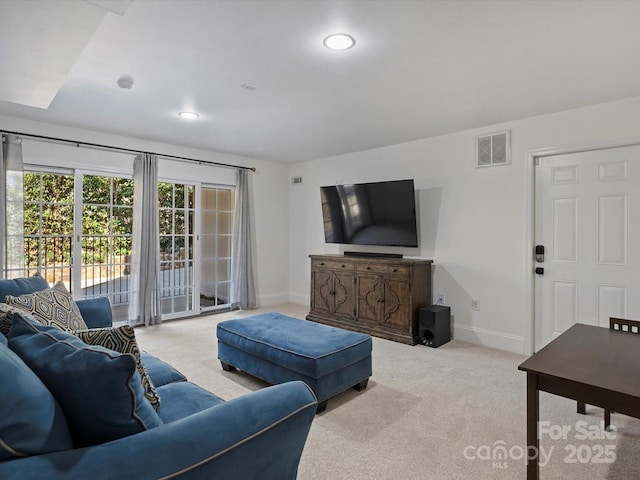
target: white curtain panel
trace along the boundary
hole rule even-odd
[[[2,134],[2,147],[0,151],[0,185],[2,189],[0,196],[0,213],[2,220],[0,224],[0,278],[14,278],[24,275],[24,226],[23,203],[23,177],[22,140],[15,135],[7,134]]]
[[[161,323],[160,291],[159,280],[160,263],[159,256],[158,183],[158,167],[157,156],[144,153],[136,156],[134,160],[134,193],[133,230],[130,283],[129,323],[151,325]]]
[[[234,221],[232,257],[232,308],[251,309],[257,306],[253,267],[252,248],[252,235],[250,225],[250,198],[248,172],[241,168],[238,172]]]

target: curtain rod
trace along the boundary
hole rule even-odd
[[[1,130],[2,133],[16,135],[22,137],[45,141],[71,144],[77,147],[85,147],[110,150],[126,153],[133,153],[137,154],[144,153],[167,159],[171,159],[186,162],[193,162],[195,163],[243,170],[256,171],[255,167],[240,166],[223,163],[178,156],[157,153],[118,147],[108,145],[58,138],[26,133]]]

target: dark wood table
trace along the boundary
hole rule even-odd
[[[538,422],[539,418],[539,391],[543,391],[604,408],[640,419],[640,339],[635,335],[600,327],[580,324],[576,324],[520,365],[518,369],[527,372],[527,443],[529,452],[539,452]],[[535,480],[539,479],[539,467],[538,458],[531,458],[527,464],[527,480]]]

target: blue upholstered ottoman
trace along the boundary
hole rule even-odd
[[[296,380],[301,380],[311,387],[318,400],[318,413],[325,409],[329,398],[351,387],[360,390],[365,389],[372,372],[371,352],[372,348],[371,336],[361,333],[353,332],[287,316],[275,312],[271,312],[240,319],[220,322],[217,327],[218,356],[224,370],[231,371],[238,369],[273,384]]]

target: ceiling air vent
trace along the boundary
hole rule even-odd
[[[489,135],[476,137],[476,167],[485,167],[509,164],[511,160],[510,157],[510,130]]]

